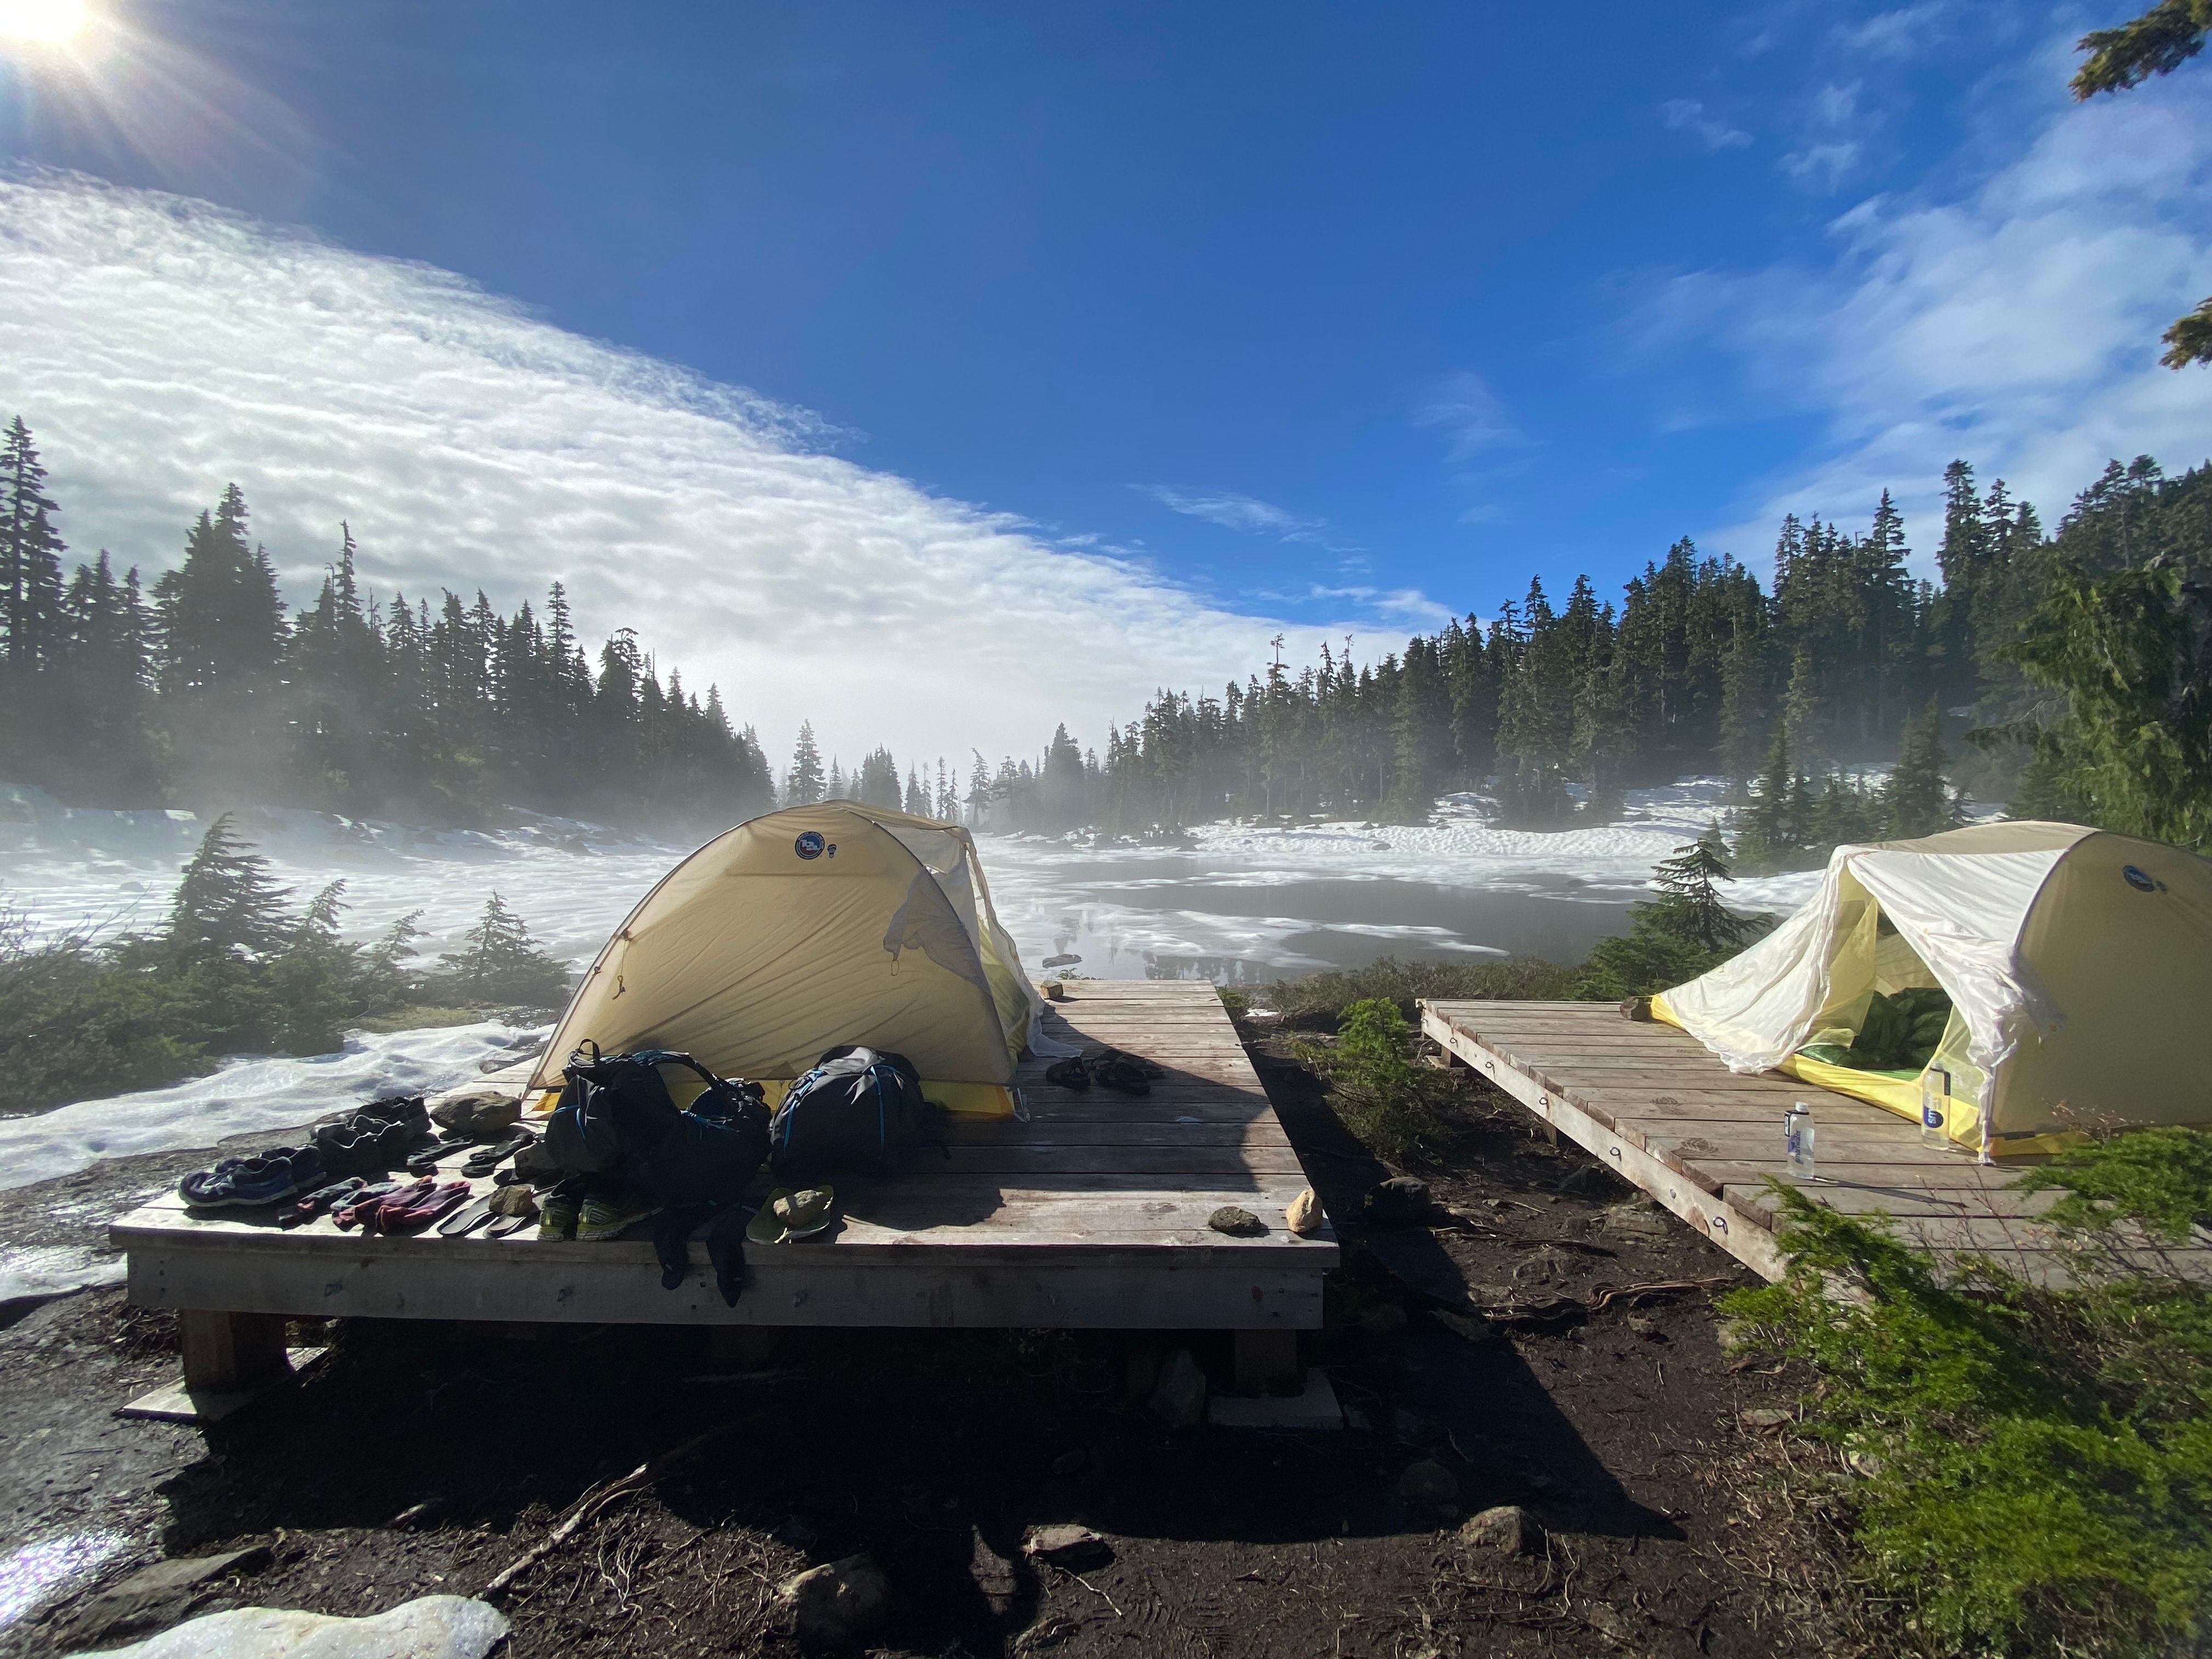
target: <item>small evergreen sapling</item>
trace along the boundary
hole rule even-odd
[[[1751,920],[1728,908],[1714,884],[1730,879],[1726,846],[1717,825],[1710,825],[1696,842],[1677,849],[1675,854],[1655,866],[1654,883],[1661,896],[1655,904],[1668,929],[1711,951],[1738,949],[1754,931]]]
[[[478,923],[465,934],[465,949],[441,956],[449,985],[464,1000],[479,1004],[502,1003],[549,1008],[567,1000],[569,975],[566,967],[539,947],[522,919],[507,906],[501,896],[495,890],[489,896]]]

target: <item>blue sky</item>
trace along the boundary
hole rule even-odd
[[[19,52],[0,89],[0,143],[14,159],[203,200],[378,259],[416,261],[517,303],[538,321],[771,399],[793,444],[966,507],[1047,552],[1090,552],[1223,617],[1291,625],[1299,655],[1326,632],[1353,629],[1373,649],[1449,611],[1491,611],[1535,573],[1613,586],[1684,533],[1759,563],[1784,507],[1863,522],[1884,484],[1896,489],[1924,555],[1937,477],[1954,453],[2013,478],[2052,519],[2107,454],[2149,450],[2178,468],[2212,451],[2206,377],[2155,368],[2157,330],[2212,287],[2204,69],[2091,110],[2067,103],[2071,39],[2128,9],[1783,3],[1739,8],[1274,5],[118,4],[111,41],[75,70]],[[1244,635],[1197,629],[1187,665],[1200,684]],[[1128,652],[1160,678],[1182,666],[1165,620]],[[70,404],[59,360],[0,396]],[[1105,681],[1070,698],[1079,715],[1134,712]],[[76,471],[130,444],[84,429]]]

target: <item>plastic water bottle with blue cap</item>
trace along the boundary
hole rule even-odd
[[[1815,1178],[1814,1127],[1811,1107],[1808,1103],[1801,1101],[1793,1104],[1785,1114],[1785,1156],[1790,1176],[1798,1179],[1810,1181]]]
[[[1948,1139],[1948,1103],[1950,1091],[1950,1077],[1947,1070],[1931,1066],[1923,1073],[1920,1115],[1920,1140],[1923,1146],[1941,1144]]]

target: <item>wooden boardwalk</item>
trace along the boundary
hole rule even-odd
[[[1288,1233],[1282,1211],[1307,1180],[1211,985],[1081,980],[1047,1015],[1047,1036],[1139,1054],[1164,1069],[1147,1097],[1065,1091],[1042,1082],[1045,1060],[1025,1061],[1020,1079],[1030,1120],[953,1120],[950,1158],[925,1154],[897,1181],[837,1182],[842,1224],[823,1240],[747,1249],[752,1282],[733,1309],[722,1301],[696,1240],[689,1279],[666,1291],[647,1237],[600,1243],[540,1241],[530,1229],[508,1237],[373,1237],[339,1231],[327,1218],[290,1232],[252,1212],[194,1216],[172,1194],[115,1222],[111,1237],[128,1255],[130,1299],[140,1304],[225,1314],[613,1323],[1201,1328],[1285,1333],[1321,1325],[1322,1277],[1339,1260],[1333,1232],[1303,1239]],[[1267,1224],[1265,1236],[1244,1240],[1209,1231],[1207,1217],[1221,1206],[1241,1205]],[[204,1370],[227,1375],[220,1353]]]
[[[1629,1022],[1610,1004],[1437,1001],[1421,1005],[1424,1033],[1763,1276],[1778,1279],[1784,1263],[1771,1231],[1779,1204],[1767,1180],[1784,1180],[1825,1206],[1847,1212],[1887,1212],[1905,1236],[1939,1253],[1984,1252],[2039,1281],[2051,1269],[2051,1234],[2034,1221],[2059,1195],[2017,1191],[2022,1161],[1984,1167],[1972,1153],[1922,1141],[1918,1126],[1880,1108],[1774,1073],[1735,1075],[1691,1036],[1672,1025]],[[1810,1103],[1816,1126],[1817,1181],[1790,1181],[1784,1157],[1783,1114],[1794,1101]]]

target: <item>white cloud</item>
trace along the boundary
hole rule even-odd
[[[1304,517],[1257,498],[1230,491],[1193,492],[1159,485],[1133,485],[1133,489],[1176,512],[1239,532],[1274,534],[1286,540],[1312,540],[1325,526],[1323,520]]]
[[[1827,83],[1816,89],[1812,100],[1812,115],[1814,121],[1824,126],[1835,127],[1849,124],[1857,113],[1859,98],[1863,87],[1861,82],[1855,81],[1847,84]]]
[[[1832,264],[1674,277],[1645,319],[1656,339],[1722,344],[1741,356],[1750,405],[1759,413],[1815,414],[1826,428],[1814,461],[1754,485],[1744,520],[1717,538],[1745,556],[1764,550],[1784,510],[1863,518],[1885,485],[1896,489],[1924,559],[1936,542],[1941,468],[1954,456],[1970,459],[1984,480],[2002,475],[2052,521],[2109,458],[2154,453],[2174,471],[2204,461],[2212,447],[2212,373],[2159,367],[2159,331],[2212,289],[2212,114],[2200,81],[2072,106],[2055,82],[2014,125],[2025,139],[1971,188],[1870,198],[1832,222]]]
[[[1662,125],[1669,130],[1688,131],[1698,138],[1709,153],[1748,146],[1753,141],[1751,135],[1706,113],[1704,105],[1697,100],[1671,100],[1659,106]]]
[[[1859,24],[1839,27],[1836,37],[1849,48],[1881,57],[1906,58],[1918,52],[1937,33],[1945,12],[1949,9],[1945,0],[1925,0],[1919,3],[1878,14]]]
[[[507,607],[565,580],[590,629],[629,625],[695,689],[717,680],[735,717],[755,721],[775,757],[810,716],[829,747],[850,755],[887,741],[903,761],[978,744],[992,754],[1036,747],[1060,718],[1083,730],[1130,715],[1158,685],[1218,684],[1261,661],[1280,623],[1213,607],[1128,562],[1054,544],[1016,519],[928,495],[907,480],[820,452],[820,425],[804,413],[545,325],[448,272],[343,251],[188,200],[42,173],[0,179],[0,417],[21,411],[42,445],[74,551],[102,546],[149,571],[177,559],[187,523],[231,479],[240,484],[291,596],[309,592],[348,518],[379,590],[481,586]]]
[[[1475,373],[1462,372],[1448,376],[1413,413],[1413,423],[1419,427],[1442,427],[1448,436],[1448,455],[1455,463],[1490,450],[1522,446],[1528,441],[1502,399]]]
[[[1843,177],[1855,167],[1860,157],[1861,146],[1855,141],[1814,143],[1800,151],[1789,153],[1780,157],[1777,166],[1798,184],[1826,192],[1835,191]]]
[[[1368,586],[1329,586],[1316,585],[1310,587],[1309,598],[1318,601],[1348,600],[1370,611],[1382,619],[1396,621],[1415,629],[1434,629],[1451,622],[1455,613],[1416,588],[1387,590]]]

